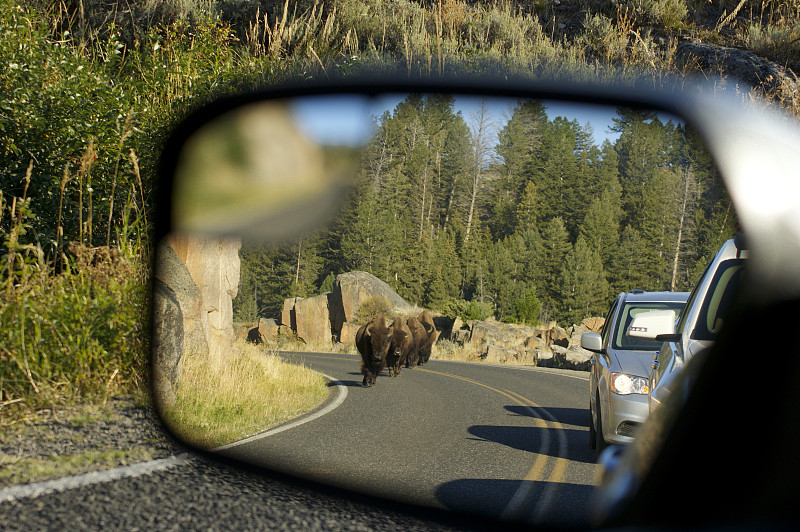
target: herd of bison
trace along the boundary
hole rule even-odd
[[[388,366],[390,376],[395,377],[400,375],[402,366],[411,367],[424,364],[429,360],[432,347],[438,336],[431,313],[425,309],[418,317],[401,318],[397,316],[387,328],[383,314],[376,314],[366,323],[359,328],[356,334],[355,342],[362,359],[361,372],[364,376],[362,385],[366,387],[374,386],[378,375]]]

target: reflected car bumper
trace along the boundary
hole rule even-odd
[[[641,394],[619,395],[611,393],[609,399],[607,413],[604,417],[604,424],[603,435],[606,442],[611,443],[627,443],[631,441],[640,425],[645,421],[649,413],[648,396]]]

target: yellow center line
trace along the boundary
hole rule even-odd
[[[548,460],[546,454],[538,453],[533,465],[523,480],[530,481],[542,480],[546,482],[553,482],[557,483],[562,481],[563,477],[568,461],[560,456],[555,457],[555,464],[551,473],[547,479],[540,478]],[[474,384],[488,389],[504,396],[521,406],[535,408],[542,408],[529,399],[514,392],[507,390],[492,387],[469,378],[456,375],[423,368],[417,368],[418,370],[439,375],[453,378]],[[538,428],[555,428],[557,430],[563,430],[563,425],[556,421],[547,421],[535,415],[534,420]],[[554,425],[550,427],[548,423]]]
[[[565,471],[569,462],[568,460],[559,454],[555,459],[555,464],[548,480],[548,482],[554,482],[559,483],[563,481]],[[525,397],[512,391],[507,391],[512,395],[527,403],[534,407],[541,407]],[[563,425],[553,418],[550,422],[555,430],[564,431]]]

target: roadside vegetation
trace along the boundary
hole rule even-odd
[[[237,354],[223,362],[224,367],[215,367],[208,358],[189,353],[184,356],[182,374],[176,393],[177,399],[174,406],[164,412],[164,419],[182,439],[193,445],[204,448],[212,448],[250,436],[311,410],[328,397],[328,382],[322,375],[306,368],[284,362],[275,352],[271,353],[252,344],[241,342],[235,346]]]
[[[148,298],[155,173],[159,148],[171,126],[193,108],[220,94],[260,87],[290,79],[320,79],[398,71],[415,78],[451,72],[556,76],[564,74],[599,80],[644,75],[657,85],[668,76],[686,76],[695,68],[675,60],[677,41],[690,38],[749,49],[796,71],[800,70],[800,2],[793,0],[734,1],[668,0],[518,2],[331,0],[327,2],[251,0],[130,0],[126,1],[0,0],[0,355],[0,425],[16,424],[41,409],[68,402],[101,402],[113,395],[140,391],[147,378]],[[782,100],[786,109],[800,115],[798,101]],[[784,97],[756,90],[745,97]],[[473,305],[471,313],[486,313]]]

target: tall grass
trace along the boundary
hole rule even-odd
[[[175,405],[163,414],[175,433],[191,444],[206,448],[211,448],[238,440],[262,431],[309,411],[322,402],[328,395],[327,381],[322,375],[303,367],[286,363],[277,355],[260,349],[255,345],[243,342],[236,345],[236,355],[225,361],[222,368],[218,368],[206,357],[190,353],[185,354]]]

